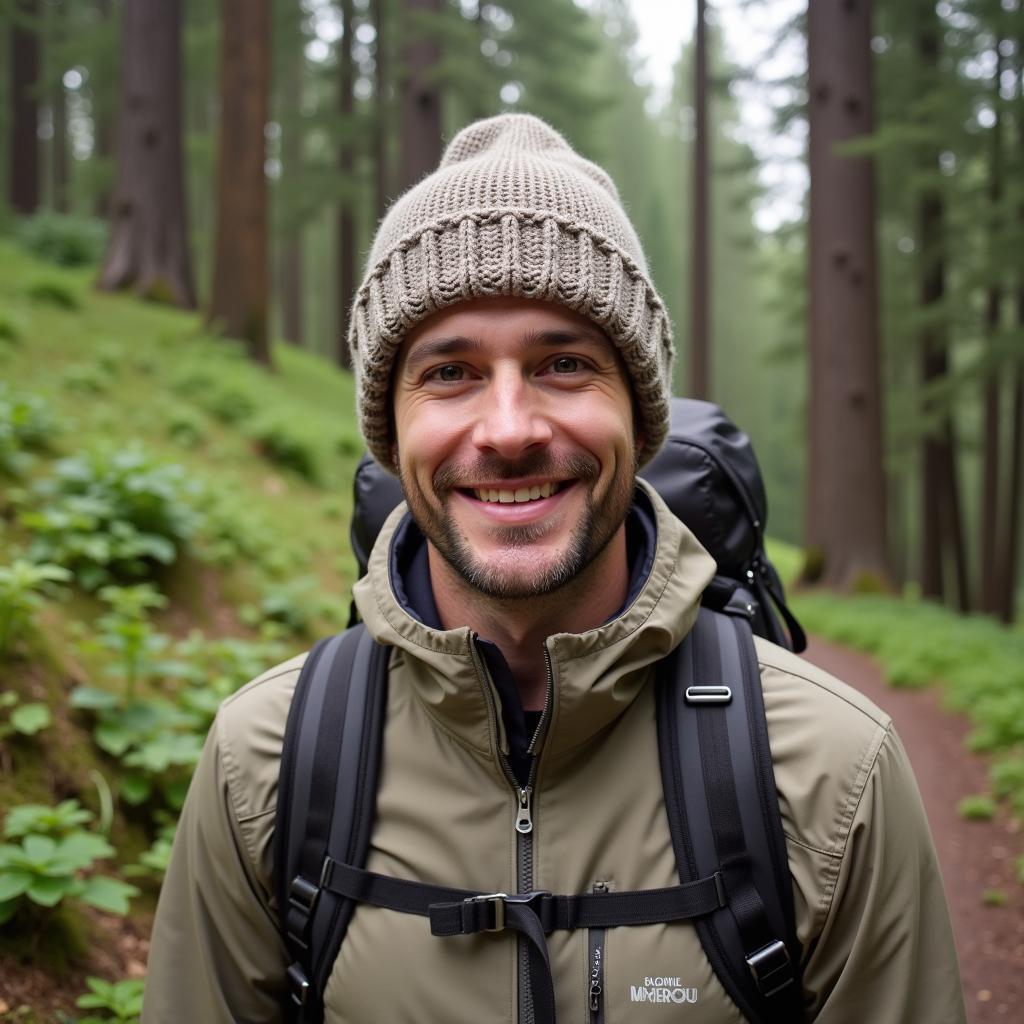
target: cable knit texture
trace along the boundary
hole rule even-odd
[[[614,183],[601,168],[577,155],[559,133],[538,118],[523,114],[508,114],[476,122],[459,132],[448,146],[438,169],[398,199],[380,225],[350,319],[349,342],[356,371],[360,424],[370,452],[385,467],[391,469],[390,379],[396,354],[408,330],[434,312],[464,300],[484,296],[518,296],[559,303],[595,321],[619,348],[632,381],[644,442],[639,460],[646,463],[662,444],[668,427],[673,347],[671,328],[663,305],[650,280],[640,242],[623,209]]]

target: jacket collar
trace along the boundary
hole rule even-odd
[[[591,738],[625,711],[646,683],[648,667],[673,649],[694,624],[701,593],[715,572],[715,563],[646,481],[638,481],[652,508],[656,535],[647,579],[634,581],[634,596],[616,617],[596,628],[579,634],[554,634],[546,640],[554,685],[544,744],[545,757],[557,757]],[[403,503],[389,517],[371,554],[367,574],[354,588],[358,610],[375,640],[396,647],[399,659],[393,662],[438,725],[483,755],[496,756],[498,748],[507,752],[496,693],[470,629],[438,630],[423,619],[436,622],[436,611],[420,606],[416,615],[410,609],[410,593],[416,582],[401,575],[404,562],[395,547],[402,542],[407,511]]]

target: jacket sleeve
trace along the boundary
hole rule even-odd
[[[906,1024],[923,1021],[932,1024],[965,1024],[966,1017],[952,929],[935,850],[914,777],[902,744],[890,726],[883,740],[855,810],[822,931],[807,961],[804,987],[815,994],[810,1017],[820,1024]]]
[[[231,793],[230,767],[217,719],[212,727],[192,782],[179,823],[170,862],[158,903],[152,935],[142,1014],[143,1024],[215,1024],[280,1022],[287,957],[266,888],[257,877],[255,852],[248,848],[236,797]]]

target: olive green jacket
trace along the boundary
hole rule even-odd
[[[835,1024],[954,1024],[965,1020],[956,955],[937,862],[911,768],[887,716],[853,690],[783,649],[757,642],[772,753],[793,882],[808,1019]],[[652,668],[690,629],[715,564],[655,495],[658,540],[654,567],[640,594],[617,618],[587,633],[553,635],[547,640],[553,695],[540,752],[532,810],[532,887],[559,893],[585,892],[601,881],[617,891],[669,886],[679,882],[660,782]],[[289,705],[302,657],[267,672],[223,703],[186,801],[154,925],[143,1013],[143,1024],[208,1024],[278,1022],[288,960],[279,932],[272,878],[272,843],[279,758]],[[524,850],[514,828],[518,800],[498,757],[505,743],[495,690],[469,630],[434,631],[402,610],[389,581],[389,541],[399,520],[394,516],[374,549],[368,576],[355,588],[359,610],[374,637],[393,647],[377,815],[367,866],[373,871],[420,881],[489,892],[522,890]],[[425,918],[359,905],[325,992],[326,1024],[518,1024],[518,947],[513,932],[435,939]],[[607,1024],[680,1021],[721,1024],[743,1020],[710,968],[692,925],[676,923],[606,930],[604,1008]],[[548,939],[560,1024],[589,1024],[588,934],[554,932]],[[660,978],[684,989],[686,1002],[649,1002],[641,991]]]

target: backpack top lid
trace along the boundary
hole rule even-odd
[[[762,550],[767,509],[767,502],[760,470],[749,438],[712,402],[674,397],[671,402],[671,428],[665,444],[658,454],[640,474],[654,486],[676,516],[683,521],[718,564],[719,574],[742,581],[755,556]]]
[[[782,583],[764,553],[764,532],[767,513],[767,501],[763,481],[750,439],[714,403],[679,397],[671,399],[671,429],[662,449],[640,474],[654,486],[674,514],[685,523],[718,564],[718,574],[709,592],[709,603],[724,607],[739,589],[741,602],[752,601],[754,632],[799,652],[807,645],[802,630],[785,605]],[[361,577],[366,573],[370,552],[386,518],[403,497],[399,480],[381,468],[368,454],[363,456],[355,472],[353,514],[349,537]],[[785,622],[788,636],[771,608],[773,602]]]

